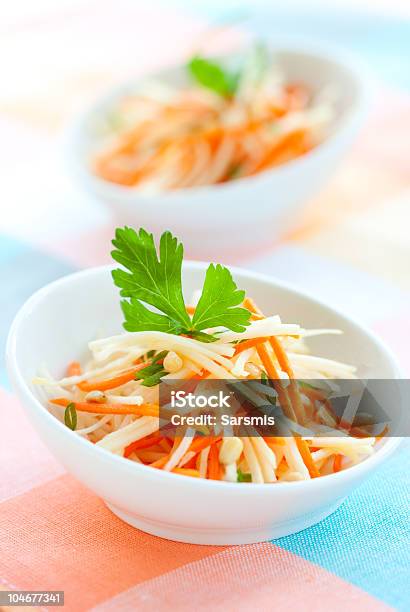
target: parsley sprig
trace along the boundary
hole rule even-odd
[[[245,56],[240,64],[236,69],[230,68],[223,63],[196,55],[190,59],[187,65],[187,70],[189,75],[197,85],[209,90],[223,98],[229,100],[235,96],[240,88],[242,81],[245,81],[248,87],[257,88],[263,79],[269,67],[269,54],[267,48],[263,43],[259,42],[251,47],[249,51]]]
[[[215,61],[198,56],[194,56],[189,62],[187,67],[190,74],[197,83],[204,87],[213,91],[223,97],[230,97],[234,95],[237,89],[240,77],[240,71],[229,71],[220,64]]]
[[[250,322],[250,314],[248,310],[238,306],[243,302],[246,292],[238,290],[229,270],[219,264],[210,264],[207,270],[201,296],[192,319],[187,313],[182,290],[182,275],[183,245],[169,232],[163,233],[160,239],[159,254],[157,254],[153,236],[141,228],[138,232],[131,228],[117,228],[113,246],[112,257],[126,269],[117,269],[112,272],[114,283],[121,289],[120,294],[123,298],[121,305],[125,318],[124,327],[129,332],[144,331],[160,331],[177,335],[184,334],[207,342],[215,340],[215,336],[202,331],[212,327],[225,327],[240,334]],[[151,306],[156,310],[146,307]]]
[[[77,413],[75,405],[75,403],[71,402],[66,407],[64,413],[64,421],[66,426],[70,429],[74,431],[76,429],[77,425]]]
[[[163,360],[169,351],[162,351],[151,359],[150,363],[147,366],[136,372],[135,377],[136,380],[141,380],[143,386],[150,387],[159,384],[161,377],[168,373],[163,367]]]
[[[237,472],[237,482],[252,482],[252,477],[250,473],[245,473],[238,469]]]

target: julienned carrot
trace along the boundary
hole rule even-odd
[[[307,468],[312,479],[313,478],[320,477],[320,473],[313,460],[311,454],[309,447],[306,441],[299,437],[296,437],[295,440],[303,461]]]
[[[128,457],[131,453],[137,450],[149,448],[154,445],[158,443],[162,440],[162,436],[159,434],[156,434],[149,436],[131,443],[124,449],[124,457]]]
[[[269,342],[282,369],[288,374],[290,381],[289,392],[284,388],[280,382],[274,383],[275,389],[277,391],[280,403],[286,415],[289,418],[303,424],[304,422],[304,410],[297,386],[294,380],[294,374],[286,354],[278,339],[274,337],[270,337]],[[257,351],[260,358],[270,379],[274,381],[279,381],[279,374],[266,348],[265,344],[257,345]],[[254,317],[263,318],[264,316],[262,312],[251,298],[247,297],[244,301],[244,307],[248,309]]]
[[[236,345],[235,350],[235,355],[236,355],[250,348],[256,347],[259,344],[267,341],[270,339],[267,337],[257,337],[259,338],[255,338],[247,340],[246,340]]]
[[[210,449],[208,463],[208,478],[214,480],[220,480],[219,450],[217,444],[213,444]]]
[[[286,416],[291,420],[296,421],[296,416],[291,404],[286,390],[281,384],[279,375],[265,345],[263,344],[257,346],[257,351],[268,376],[273,382],[275,389],[278,394],[279,402]]]
[[[269,436],[271,437],[264,437],[264,440],[268,446],[276,445],[283,446],[285,445],[285,442],[283,437],[275,437]]]
[[[144,416],[159,417],[159,410],[158,405],[152,404],[144,404],[140,406],[123,404],[111,404],[80,402],[72,401],[66,398],[56,398],[50,400],[51,403],[65,407],[66,407],[70,404],[74,404],[75,409],[79,411],[97,414],[117,414],[124,415],[133,414],[139,416]]]
[[[195,313],[195,309],[197,309],[193,306],[187,305],[186,308],[186,312],[191,315],[193,315]]]
[[[197,460],[197,454],[195,454],[190,460],[185,463],[184,463],[183,467],[187,469],[197,469],[197,464],[196,466]]]
[[[296,383],[293,369],[279,339],[273,336],[272,336],[269,341],[281,368],[289,377],[290,383],[288,393],[296,416],[299,423],[303,424],[305,423],[304,412],[304,407],[300,395],[297,383]]]
[[[103,391],[109,390],[120,386],[135,379],[135,374],[147,365],[146,363],[140,363],[132,368],[114,377],[107,379],[98,381],[94,381],[90,382],[86,381],[81,382],[77,385],[79,389],[83,391],[88,392],[96,390]]]
[[[193,378],[195,380],[200,380],[204,379],[209,375],[209,371],[205,369],[203,369],[200,373],[195,375]]]
[[[285,352],[278,338],[273,336],[268,339],[273,349],[278,360],[280,366],[282,370],[288,374],[289,378],[294,378],[294,374],[293,369]]]
[[[253,172],[256,173],[268,168],[274,164],[282,161],[282,157],[285,152],[289,152],[289,159],[296,157],[301,154],[300,150],[306,138],[306,130],[302,129],[296,130],[286,135],[277,143],[276,143],[267,151],[265,156]]]
[[[195,469],[185,468],[175,468],[170,472],[174,473],[198,478],[200,477],[199,471]]]
[[[169,453],[162,458],[149,464],[150,466],[158,469],[162,469],[166,464],[168,461],[170,457],[171,453]]]
[[[333,467],[333,471],[336,472],[340,471],[342,467],[342,460],[343,456],[340,454],[338,454],[334,456]]]
[[[189,449],[189,452],[193,452],[198,453],[209,446],[213,445],[222,439],[221,435],[216,437],[209,436],[205,436],[203,437],[194,439]]]
[[[169,453],[171,451],[172,447],[171,443],[169,441],[167,438],[164,437],[160,440],[159,445],[166,453]]]
[[[77,376],[81,375],[82,371],[80,363],[76,361],[73,361],[68,365],[67,370],[67,375],[68,377]]]
[[[261,319],[265,318],[261,311],[252,298],[246,296],[243,302],[243,307],[250,311],[252,315],[251,319]]]

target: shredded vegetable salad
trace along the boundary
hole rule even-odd
[[[278,315],[264,315],[251,298],[238,289],[228,269],[211,264],[207,270],[202,290],[186,305],[182,291],[181,269],[183,254],[182,245],[168,232],[162,235],[158,254],[152,236],[143,230],[117,229],[112,256],[124,267],[113,271],[114,282],[121,290],[126,333],[92,341],[88,345],[90,358],[82,364],[75,360],[68,365],[64,378],[54,379],[45,366],[35,380],[51,413],[73,431],[101,448],[132,461],[161,470],[198,478],[244,483],[269,483],[306,480],[337,472],[359,463],[374,452],[377,438],[364,436],[346,423],[341,431],[321,388],[300,380],[355,379],[355,368],[347,364],[310,354],[307,347],[309,337],[321,334],[339,334],[339,330],[325,329],[306,330],[295,323],[283,323]],[[233,430],[228,434],[201,427],[177,428],[172,437],[160,425],[158,386],[168,380],[198,382],[214,380],[258,380],[271,385],[286,415],[294,422],[306,425],[313,422],[325,425],[333,435],[311,435],[263,436],[254,431]]]
[[[91,163],[93,172],[104,180],[124,186],[135,188],[147,194],[169,190],[221,183],[253,175],[303,155],[321,143],[329,134],[335,113],[335,93],[329,85],[319,92],[313,92],[303,83],[290,81],[271,57],[264,46],[259,44],[252,47],[238,66],[230,66],[195,55],[185,67],[190,81],[185,86],[173,87],[163,82],[144,82],[135,94],[123,96],[101,121],[100,130],[105,136],[100,139],[98,150]]]

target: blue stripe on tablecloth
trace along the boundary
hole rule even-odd
[[[0,266],[4,265],[23,252],[27,248],[24,244],[17,240],[8,236],[0,235]]]
[[[302,45],[307,42],[337,45],[340,49],[352,52],[367,63],[374,73],[388,83],[407,90],[410,89],[410,74],[408,68],[408,58],[410,51],[410,21],[391,10],[391,14],[384,10],[361,10],[357,7],[336,6],[332,3],[317,1],[294,0],[290,3],[278,3],[271,0],[260,0],[251,3],[247,0],[200,0],[191,3],[186,0],[162,0],[162,4],[171,5],[204,16],[212,23],[238,23],[258,36],[274,43],[284,38]]]
[[[409,520],[410,498],[410,441],[406,440],[394,456],[363,485],[347,499],[340,509],[319,524],[294,535],[278,539],[274,543],[328,570],[361,588],[399,610],[410,610],[410,533]]]
[[[4,351],[10,325],[19,308],[33,292],[50,282],[76,269],[72,266],[47,253],[42,252],[17,240],[1,235],[0,240],[0,280],[2,289],[0,296],[0,385],[9,388],[5,367]]]

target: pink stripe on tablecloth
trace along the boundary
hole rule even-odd
[[[65,475],[0,504],[0,576],[20,589],[33,590],[65,590],[65,611],[70,612],[82,612],[121,593],[142,582],[219,552],[221,548],[194,546],[164,540],[144,533],[122,522],[107,509],[102,500],[86,489],[70,476]]]
[[[43,248],[54,255],[64,259],[81,268],[109,264],[113,263],[111,256],[112,245],[111,242],[115,235],[115,230],[117,225],[113,222],[101,226],[91,232],[79,230],[76,234],[58,241],[48,241]]]
[[[28,421],[17,399],[0,387],[0,428],[2,436],[0,448],[0,464],[1,468],[0,483],[0,502],[6,499],[20,494],[57,477],[64,473],[64,468],[56,462],[39,438]]]
[[[311,610],[327,612],[363,611],[376,612],[390,609],[387,605],[353,585],[309,562],[270,543],[229,548],[217,554],[191,563],[146,582],[139,584],[109,601],[94,608],[94,612],[127,612],[134,610],[151,612],[154,608],[163,612],[202,610],[224,611],[269,610]]]
[[[379,334],[391,349],[397,358],[404,372],[405,376],[410,376],[410,346],[409,342],[410,334],[410,300],[404,307],[402,311],[398,312],[396,316],[387,318],[379,321],[372,326],[375,332]]]

